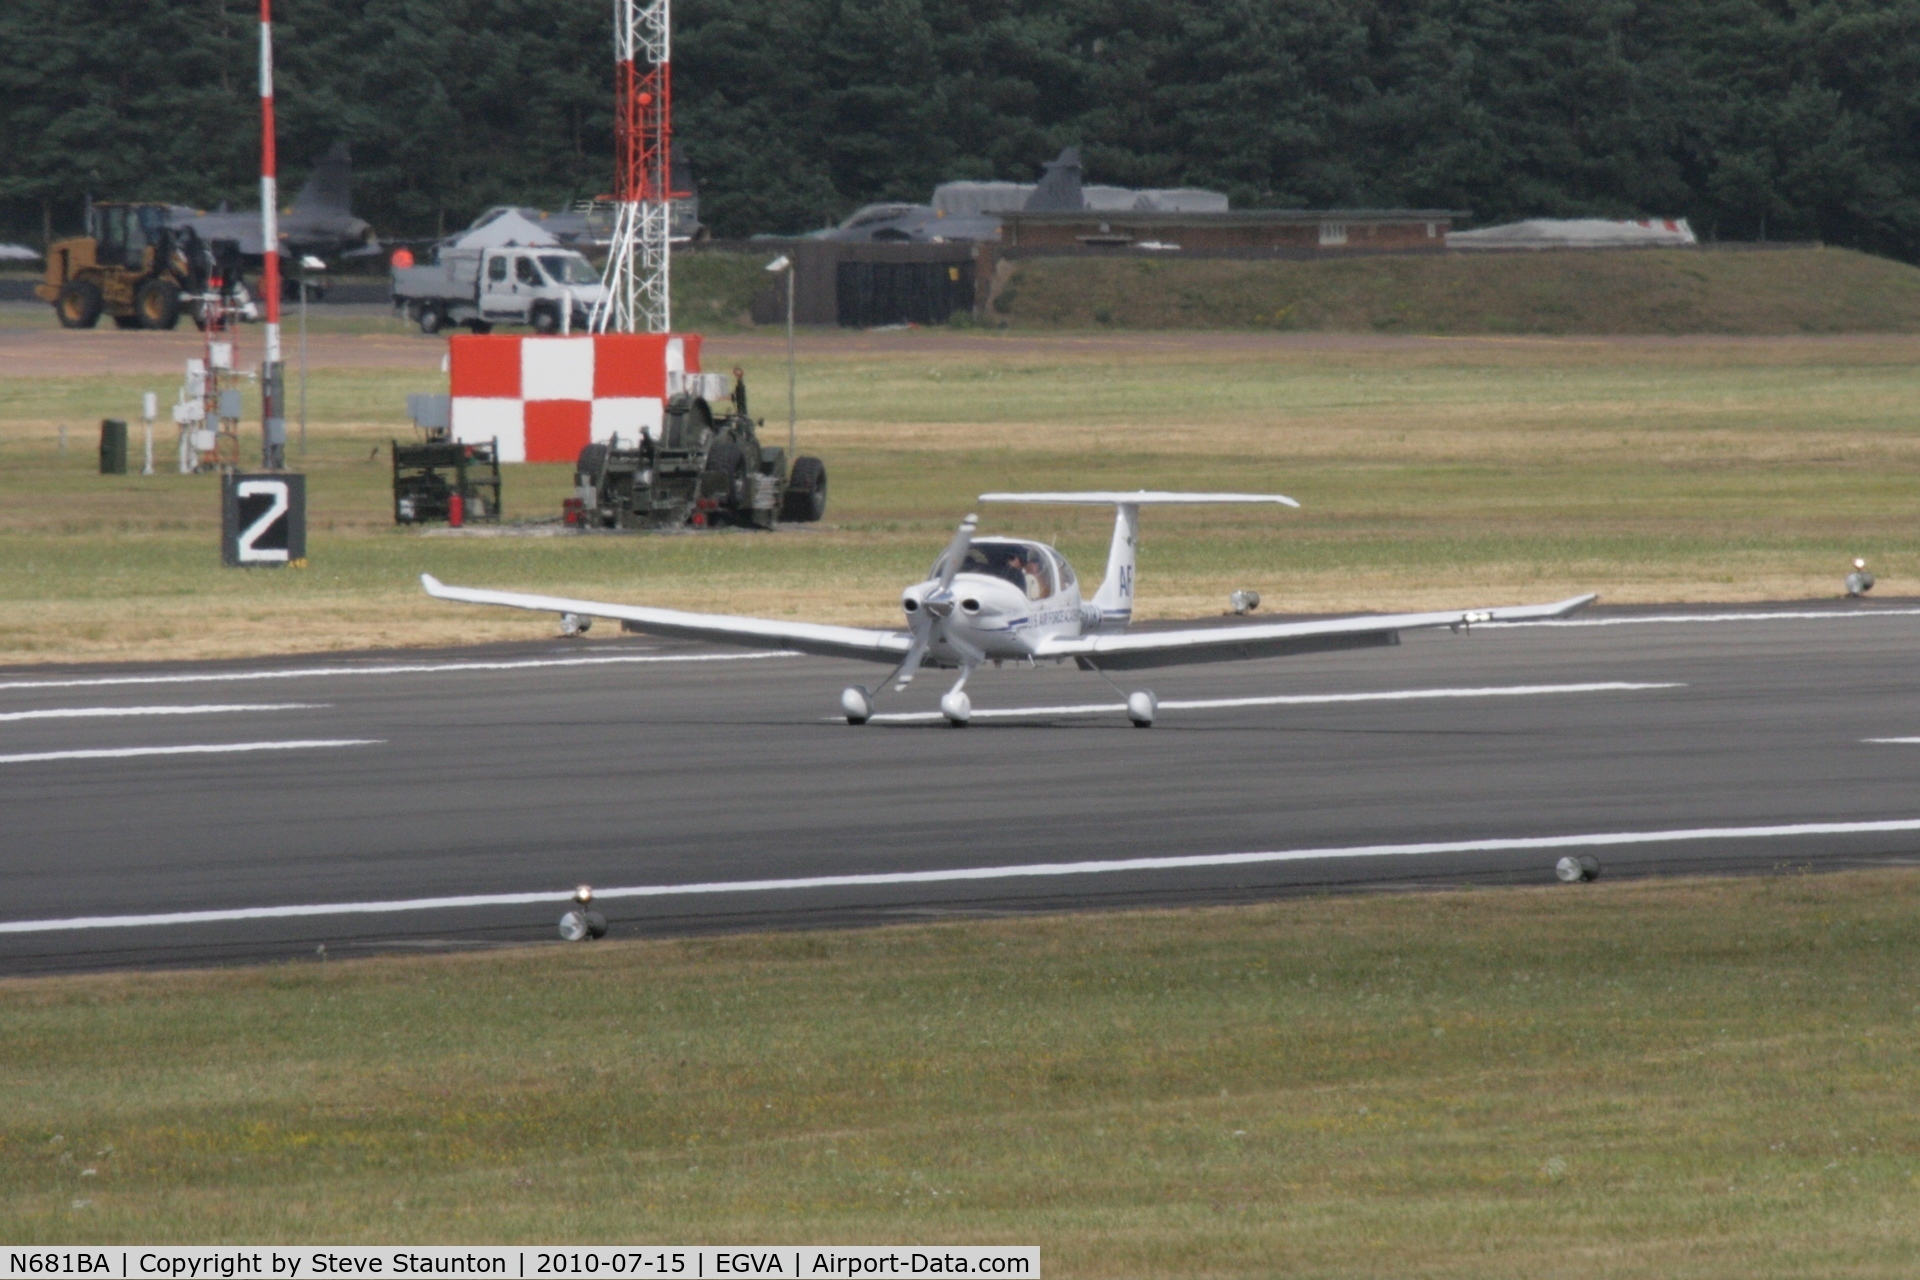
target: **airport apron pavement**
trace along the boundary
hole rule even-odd
[[[1571,623],[1408,633],[1398,648],[1116,674],[1119,689],[1152,688],[1162,708],[1151,731],[1129,725],[1114,687],[1072,667],[983,670],[970,682],[975,723],[953,730],[933,710],[954,673],[928,670],[861,728],[839,718],[838,690],[884,676],[881,666],[630,637],[211,664],[0,668],[0,974],[552,941],[574,885],[591,885],[614,938],[732,929],[921,920],[957,914],[1223,902],[1337,888],[1551,882],[1560,856],[1591,854],[1608,877],[1858,865],[1920,857],[1920,605],[1897,603],[1595,609]]]

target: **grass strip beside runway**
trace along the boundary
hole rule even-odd
[[[170,403],[176,374],[0,376],[0,661],[182,659],[551,636],[555,619],[431,602],[418,590],[421,571],[454,583],[859,625],[899,625],[898,590],[923,574],[977,494],[990,490],[1163,487],[1285,492],[1304,503],[1298,512],[1157,509],[1143,525],[1137,617],[1218,615],[1234,589],[1258,589],[1269,611],[1397,610],[1515,603],[1599,590],[1608,603],[1836,597],[1852,556],[1868,556],[1884,595],[1913,595],[1919,582],[1920,337],[1697,341],[1285,338],[1241,334],[986,335],[933,332],[805,336],[799,369],[800,445],[828,461],[833,489],[826,523],[770,536],[442,537],[393,526],[387,441],[406,436],[405,393],[442,386],[437,346],[420,339],[423,369],[322,367],[312,377],[308,475],[310,568],[239,573],[219,565],[217,478],[96,474],[98,419],[133,416],[143,389]],[[1096,508],[982,509],[983,531],[1053,539],[1090,580],[1103,568],[1112,517]],[[771,437],[784,442],[784,352],[763,335],[714,336],[710,365],[745,364]],[[508,517],[557,519],[571,466],[510,466],[504,485]],[[171,434],[163,421],[157,454],[163,473]]]
[[[1901,871],[1300,900],[1242,908],[1097,915],[293,965],[209,972],[0,982],[0,1217],[9,1243],[108,1241],[778,1240],[1041,1243],[1048,1275],[1762,1276],[1900,1274],[1920,1248],[1920,873]]]

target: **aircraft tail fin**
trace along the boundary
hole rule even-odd
[[[1063,149],[1058,158],[1044,165],[1045,174],[1025,201],[1023,208],[1028,211],[1079,211],[1086,207],[1082,184],[1082,165],[1078,148],[1070,146]]]
[[[351,168],[351,155],[348,143],[343,139],[337,141],[317,163],[293,202],[294,209],[309,213],[344,213],[349,211],[350,201],[349,195]]]
[[[1140,506],[1163,505],[1268,504],[1298,507],[1296,500],[1278,494],[1202,493],[1143,491],[1067,491],[1024,493],[991,493],[979,495],[982,502],[1116,506],[1116,519],[1105,576],[1089,604],[1099,610],[1101,630],[1121,630],[1131,621],[1138,535],[1138,515]]]
[[[1124,629],[1131,619],[1138,536],[1138,506],[1130,504],[1119,504],[1105,573],[1100,586],[1090,603],[1100,613],[1099,628],[1115,630]]]

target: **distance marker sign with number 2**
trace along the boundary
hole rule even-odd
[[[305,475],[290,473],[253,474],[235,473],[222,478],[222,562],[229,567],[305,567]]]

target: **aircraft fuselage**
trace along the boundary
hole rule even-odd
[[[1042,642],[1059,637],[1076,637],[1102,628],[1101,610],[1083,601],[1078,578],[1064,556],[1048,545],[1023,540],[977,538],[968,550],[969,566],[955,574],[948,592],[939,592],[940,564],[926,580],[903,591],[902,607],[910,626],[916,613],[926,610],[946,623],[928,649],[925,665],[952,668],[980,662],[1031,661]]]

